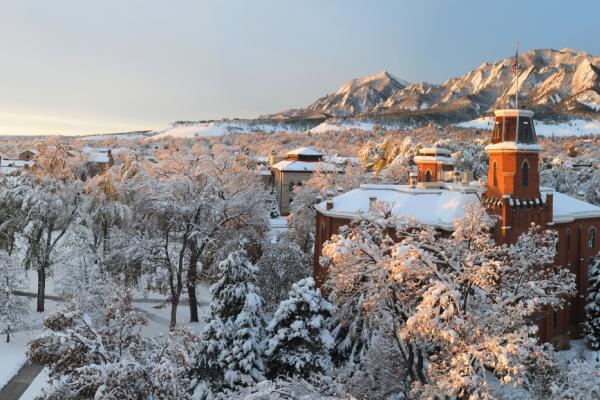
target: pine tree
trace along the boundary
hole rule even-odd
[[[596,350],[600,349],[600,259],[598,259],[590,266],[589,277],[589,287],[587,297],[587,303],[585,307],[587,320],[584,327],[586,338],[591,347]]]
[[[256,283],[256,268],[251,264],[243,250],[230,253],[218,266],[218,280],[210,289],[212,295],[209,322],[202,335],[202,341],[199,351],[200,356],[199,365],[200,373],[217,390],[223,386],[227,388],[235,388],[249,385],[264,379],[264,370],[260,340],[264,326],[264,318],[262,312],[262,298]],[[220,385],[219,380],[223,380],[225,385]]]
[[[333,338],[326,326],[327,320],[331,317],[332,305],[321,296],[320,289],[315,288],[314,278],[305,278],[294,284],[291,289],[287,300],[282,301],[267,329],[267,335],[265,355],[267,356],[270,373],[273,377],[281,375],[309,377],[313,373],[325,372],[331,364],[329,353],[333,345]]]
[[[22,271],[12,257],[8,255],[5,251],[0,251],[0,327],[6,336],[6,343],[10,342],[10,335],[16,326],[23,323],[25,318],[29,313],[29,305],[25,298],[16,296],[14,292],[18,287],[22,287],[25,283],[22,275]]]
[[[271,219],[275,219],[279,217],[280,217],[280,213],[277,199],[276,194],[274,188],[271,192],[270,207],[270,215]]]

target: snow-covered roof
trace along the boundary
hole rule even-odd
[[[357,164],[358,162],[358,157],[333,156],[323,156],[323,160],[327,162],[330,162],[336,164],[344,164],[348,162],[353,165]]]
[[[6,158],[2,158],[0,161],[0,166],[7,167],[12,167],[21,168],[30,167],[34,165],[36,161],[30,160],[12,159]]]
[[[320,156],[323,154],[311,147],[302,147],[291,151],[287,153],[288,156],[291,155],[315,156]]]
[[[456,161],[453,157],[438,156],[424,155],[414,156],[414,161],[417,162],[422,162],[426,163],[429,162],[434,163],[439,163],[447,165],[455,165]]]
[[[361,212],[367,212],[370,204],[370,198],[375,197],[378,201],[382,201],[391,205],[393,214],[399,216],[414,217],[420,223],[431,225],[447,230],[452,230],[454,220],[463,216],[467,205],[478,201],[483,190],[478,183],[474,182],[466,186],[454,183],[439,183],[438,188],[410,188],[406,185],[363,185],[359,188],[340,195],[333,198],[333,209],[326,210],[326,200],[315,206],[320,213],[333,217],[353,219]]]
[[[427,148],[423,148],[419,149],[419,154],[422,155],[444,155],[449,156],[451,155],[451,151],[447,149],[440,147],[425,147]]]
[[[12,167],[0,166],[0,175],[8,175],[21,170],[20,168]]]
[[[109,153],[107,152],[111,149],[105,148],[101,148],[95,147],[85,146],[81,148],[81,152],[84,153]]]
[[[536,152],[540,152],[542,149],[540,145],[536,143],[532,144],[519,143],[512,141],[508,141],[506,142],[499,142],[494,144],[490,144],[485,147],[486,152],[487,151],[518,150]]]
[[[88,154],[87,159],[88,162],[95,163],[108,163],[110,159],[107,153],[97,152],[93,152],[89,153],[86,154]]]
[[[574,198],[562,193],[554,191],[553,188],[541,187],[540,192],[543,199],[545,201],[547,193],[553,193],[553,221],[556,223],[562,223],[571,222],[577,219],[596,218],[600,218],[600,207],[591,204]]]
[[[285,160],[282,160],[270,167],[281,171],[292,172],[313,172],[316,170],[327,171],[331,172],[336,170],[339,171],[341,170],[336,164],[317,161],[286,160]]]

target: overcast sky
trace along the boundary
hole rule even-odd
[[[569,47],[600,55],[600,2],[596,1],[435,1],[271,0],[206,1],[160,0],[0,0],[0,133],[92,133],[161,128],[176,120],[193,120],[226,117],[251,117],[306,105],[322,95],[334,91],[346,80],[385,69],[404,80],[439,82],[473,69],[485,61],[492,61],[514,54],[515,41],[520,40],[523,49]]]

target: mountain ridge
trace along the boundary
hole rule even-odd
[[[347,81],[334,93],[327,94],[305,107],[259,117],[279,120],[311,118],[340,118],[401,116],[419,118],[419,116],[431,117],[437,114],[450,115],[456,119],[474,118],[488,113],[494,109],[514,106],[515,80],[512,74],[513,56],[492,62],[486,62],[460,76],[450,78],[440,85],[426,82],[410,83],[398,78],[384,70],[375,75],[356,78]],[[546,49],[533,49],[519,55],[520,72],[519,77],[519,103],[542,114],[551,113],[561,116],[582,115],[598,118],[600,110],[600,57],[588,53],[567,48],[562,50]]]

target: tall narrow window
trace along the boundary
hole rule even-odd
[[[594,249],[595,247],[595,242],[596,230],[593,226],[591,229],[590,227],[588,239],[589,241],[589,247],[590,249]]]
[[[494,161],[493,166],[493,185],[496,186],[498,185],[497,176],[497,163],[498,162]]]
[[[527,161],[524,161],[522,167],[522,185],[524,186],[528,186],[528,172],[529,166]]]
[[[571,249],[571,232],[572,231],[568,230],[566,232],[566,243],[567,251],[570,251]]]
[[[427,182],[431,182],[432,180],[432,174],[430,170],[427,170],[425,176],[425,181]]]

